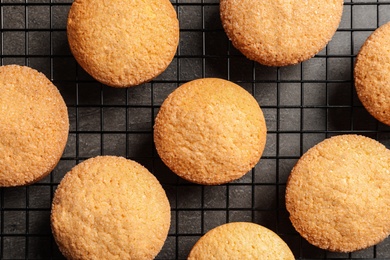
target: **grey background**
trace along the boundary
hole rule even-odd
[[[191,248],[200,236],[212,228],[227,222],[238,221],[251,221],[265,226],[277,232],[288,244],[297,258],[308,259],[353,258],[390,258],[390,239],[368,249],[349,254],[333,253],[318,249],[309,244],[296,233],[290,223],[284,204],[285,183],[291,169],[299,157],[312,146],[329,136],[346,133],[359,133],[376,139],[390,148],[389,128],[379,123],[367,113],[358,100],[352,82],[354,58],[366,38],[379,26],[390,20],[390,1],[346,1],[341,25],[330,44],[312,59],[299,65],[280,68],[265,67],[248,60],[232,47],[223,31],[219,18],[219,0],[172,0],[177,10],[181,28],[180,43],[175,59],[166,71],[152,82],[129,89],[113,89],[97,83],[79,67],[69,51],[66,36],[66,18],[72,0],[1,0],[1,54],[1,63],[28,65],[46,74],[60,90],[68,106],[71,126],[67,146],[60,162],[50,176],[36,184],[26,187],[0,189],[0,259],[63,259],[52,237],[50,227],[50,204],[57,185],[67,171],[80,161],[98,155],[118,155],[133,159],[146,166],[162,183],[170,200],[172,211],[172,222],[168,238],[157,259],[185,259]],[[155,116],[161,104],[168,94],[183,83],[200,77],[218,77],[234,81],[252,93],[261,106],[266,118],[268,130],[266,149],[258,165],[241,179],[226,185],[206,187],[185,182],[177,177],[165,167],[157,155],[153,144],[152,131]]]

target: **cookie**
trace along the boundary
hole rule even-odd
[[[157,151],[162,160],[174,173],[191,182],[207,185],[213,185],[226,183],[239,178],[252,169],[259,160],[265,147],[266,137],[266,124],[261,108],[251,94],[236,84],[225,80],[214,78],[206,78],[192,81],[182,85],[169,95],[162,105],[155,120],[154,131],[154,140]]]
[[[380,143],[370,138],[357,135],[340,135],[323,141],[312,148],[301,157],[293,169],[289,177],[286,189],[286,207],[290,215],[290,219],[294,227],[307,241],[316,246],[330,251],[349,252],[366,248],[378,243],[387,237],[390,233],[390,151]]]
[[[30,184],[39,181],[50,173],[58,163],[62,155],[68,138],[69,122],[67,108],[63,99],[58,90],[45,75],[31,68],[17,65],[0,66],[0,187],[20,186]]]
[[[232,42],[233,46],[243,53],[247,58],[269,66],[283,66],[295,64],[307,60],[312,57],[325,47],[331,39],[336,31],[340,23],[343,10],[343,0],[327,0],[323,1],[311,0],[274,1],[264,0],[243,0],[239,1],[233,0],[220,0],[220,14],[223,27],[227,35]]]
[[[390,52],[388,48],[390,45],[390,22],[378,28],[365,42],[357,56],[354,71],[355,86],[359,99],[370,114],[384,124],[390,125]]]
[[[234,222],[219,226],[209,231],[202,237],[198,241],[192,249],[188,257],[188,260],[214,259],[255,259],[290,260],[296,259],[286,243],[276,234],[272,231],[264,227],[257,224],[246,222]]]
[[[176,12],[169,0],[119,0],[115,1],[99,0],[75,0],[70,9],[67,25],[67,32],[70,49],[77,61],[83,69],[99,82],[114,87],[131,87],[149,81],[164,71],[173,59],[178,45],[179,35],[179,25]]]
[[[161,249],[167,236],[170,223],[170,206],[166,194],[159,182],[146,168],[135,162],[122,157],[106,156],[99,156],[80,163],[67,173],[56,190],[52,205],[51,220],[53,234],[60,250],[67,259],[153,259]]]

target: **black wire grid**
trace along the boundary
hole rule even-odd
[[[265,226],[278,233],[287,243],[298,259],[364,258],[369,259],[379,258],[390,259],[390,239],[368,249],[348,254],[327,252],[310,245],[296,233],[290,223],[284,204],[285,183],[291,169],[301,155],[315,144],[330,136],[347,133],[356,133],[371,137],[390,147],[390,128],[379,123],[366,112],[356,96],[353,84],[353,71],[354,59],[365,39],[379,26],[390,20],[390,1],[345,1],[343,17],[340,27],[327,47],[312,59],[301,64],[282,68],[266,67],[248,60],[232,47],[223,31],[219,17],[219,0],[173,0],[180,23],[180,43],[175,58],[167,70],[152,82],[128,89],[115,89],[98,84],[80,68],[69,51],[66,35],[66,19],[72,0],[1,0],[1,63],[27,65],[45,73],[60,90],[68,106],[71,125],[68,142],[61,160],[51,175],[38,183],[26,187],[0,188],[0,259],[63,259],[51,235],[50,218],[51,201],[55,190],[65,173],[82,160],[99,155],[119,155],[135,160],[146,166],[162,183],[170,200],[172,211],[172,221],[169,235],[163,248],[157,259],[185,259],[195,242],[210,229],[224,223],[236,221],[251,221]],[[230,184],[217,186],[200,186],[183,181],[167,169],[158,157],[153,144],[153,122],[159,107],[168,94],[184,82],[202,77],[220,77],[237,83],[252,93],[259,102],[265,115],[268,129],[266,149],[258,165],[241,179]]]

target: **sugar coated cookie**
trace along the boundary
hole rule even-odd
[[[201,184],[210,185],[226,183],[239,178],[249,171],[259,160],[264,149],[266,138],[266,125],[262,111],[253,96],[241,87],[231,82],[215,78],[193,80],[181,86],[172,93],[168,97],[163,103],[155,121],[154,132],[154,139],[157,151],[164,163],[174,172],[181,177],[189,181]]]
[[[340,23],[343,10],[343,0],[294,0],[288,1],[252,0],[220,0],[220,11],[222,23],[226,33],[231,40],[234,46],[250,59],[269,66],[282,66],[294,64],[307,60],[323,49],[330,40],[336,31]]]
[[[170,223],[170,206],[166,194],[159,182],[146,168],[135,162],[121,157],[107,156],[100,156],[85,161],[79,164],[67,173],[56,190],[52,206],[51,221],[53,234],[61,252],[69,259],[153,259],[161,249],[167,236]]]
[[[178,44],[179,34],[179,26],[175,11],[169,0],[118,0],[114,1],[100,0],[75,0],[71,7],[68,18],[67,31],[70,48],[78,63],[95,79],[107,85],[115,87],[127,87],[137,85],[150,80],[157,76],[165,70],[173,59]]]
[[[362,47],[357,57],[354,71],[355,85],[358,96],[360,100],[369,113],[384,124],[390,125],[390,52],[389,48],[390,44],[390,22],[378,28],[366,41]]]
[[[228,259],[253,259],[276,260],[295,260],[294,256],[286,243],[276,234],[272,231],[264,227],[257,224],[245,222],[235,222],[219,226],[209,231],[202,237],[199,240],[192,249],[188,257],[188,260]]]
[[[27,185],[37,181],[48,175],[54,168],[60,159],[65,147],[67,141],[69,126],[68,114],[66,105],[59,91],[45,75],[29,67],[14,65],[0,66],[0,187]]]
[[[340,135],[326,140],[316,145],[303,155],[291,172],[286,189],[286,207],[289,213],[292,224],[299,233],[312,244],[323,249],[341,252],[349,252],[369,247],[378,243],[387,237],[390,231],[390,152],[385,146],[374,140],[366,137],[355,135]]]

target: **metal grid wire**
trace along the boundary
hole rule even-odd
[[[221,26],[218,0],[173,0],[180,22],[181,33],[178,51],[168,70],[151,82],[138,87],[126,89],[113,89],[97,83],[79,67],[69,51],[66,36],[66,19],[72,0],[1,0],[1,64],[17,64],[30,66],[46,74],[60,90],[68,106],[71,126],[67,145],[61,161],[51,175],[40,182],[27,187],[9,188],[0,188],[0,259],[63,259],[51,235],[49,215],[53,193],[65,173],[82,160],[99,155],[117,155],[136,160],[153,172],[162,183],[170,200],[172,211],[172,222],[170,232],[164,247],[157,259],[185,259],[191,248],[200,236],[215,226],[231,221],[251,221],[265,226],[277,232],[288,244],[298,259],[362,258],[390,258],[390,238],[377,246],[349,254],[331,253],[311,246],[295,232],[288,219],[284,204],[285,185],[289,172],[299,157],[312,146],[329,136],[346,133],[357,133],[372,137],[390,147],[390,128],[379,123],[369,115],[359,102],[353,86],[353,65],[356,54],[367,37],[379,26],[390,20],[390,1],[345,1],[342,22],[333,39],[326,48],[310,60],[298,65],[280,68],[265,67],[247,59],[231,46]],[[168,94],[183,83],[201,77],[220,77],[237,83],[253,94],[261,106],[266,118],[268,130],[266,149],[260,162],[253,170],[239,180],[226,185],[206,187],[185,182],[177,177],[165,167],[158,157],[153,145],[152,134],[154,119],[159,107]]]

